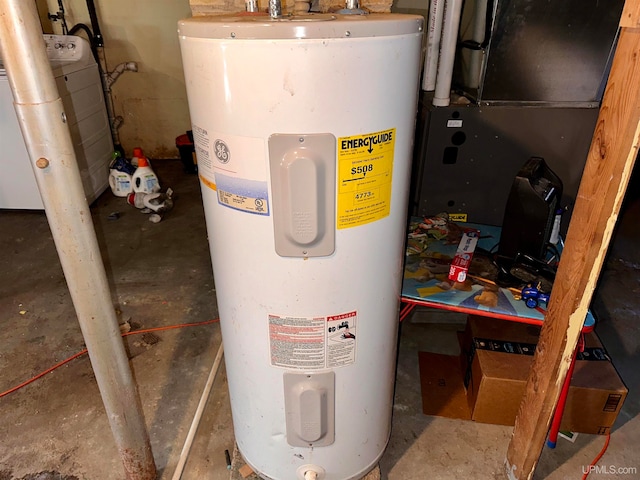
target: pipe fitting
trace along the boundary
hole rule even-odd
[[[326,477],[326,472],[323,467],[313,464],[306,464],[298,467],[296,471],[296,478],[299,480],[324,480]]]
[[[305,472],[304,477],[305,480],[317,480],[318,476],[317,472],[316,472],[312,470],[309,470]]]
[[[272,20],[273,19],[277,19],[282,17],[282,7],[281,0],[269,0],[269,14]]]
[[[111,127],[117,131],[120,128],[124,121],[122,116],[118,116],[114,117],[111,123]]]
[[[254,13],[259,11],[258,7],[258,3],[257,0],[245,0],[245,8],[247,12]]]
[[[120,75],[126,71],[136,72],[138,71],[138,67],[136,62],[124,62],[117,65],[114,70],[106,74],[105,79],[106,85],[109,89],[115,82]]]

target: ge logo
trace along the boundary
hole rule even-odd
[[[214,151],[215,155],[220,162],[224,164],[228,163],[230,159],[230,152],[228,147],[221,139],[217,139],[214,144]]]

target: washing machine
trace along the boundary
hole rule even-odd
[[[113,150],[113,144],[98,66],[92,54],[89,43],[79,36],[43,35],[47,53],[64,107],[88,203],[92,203],[108,186],[108,168]],[[0,152],[0,209],[25,209],[36,210],[44,208],[35,179],[13,104],[13,97],[4,65],[0,59]]]

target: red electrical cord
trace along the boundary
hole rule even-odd
[[[10,394],[31,383],[71,361],[87,353],[87,349],[85,348],[79,352],[56,364],[46,370],[10,389],[0,393],[0,398]],[[121,334],[122,337],[152,332],[169,330],[194,326],[200,326],[219,322],[219,318],[201,322],[165,326],[163,327],[157,327],[133,331],[128,332]]]
[[[606,451],[608,447],[610,440],[610,434],[607,434],[605,442],[603,447],[600,452],[596,457],[591,463],[588,468],[587,472],[584,473],[581,480],[586,480],[589,474],[598,462],[602,457]]]

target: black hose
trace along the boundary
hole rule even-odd
[[[78,23],[71,28],[68,33],[70,35],[75,35],[79,30],[83,30],[87,35],[90,42],[92,45],[94,42],[94,36],[92,32],[87,25],[82,23]]]
[[[104,40],[101,33],[96,11],[94,0],[86,0],[87,7],[91,22],[92,29],[94,33],[95,43],[96,47],[104,47]]]

